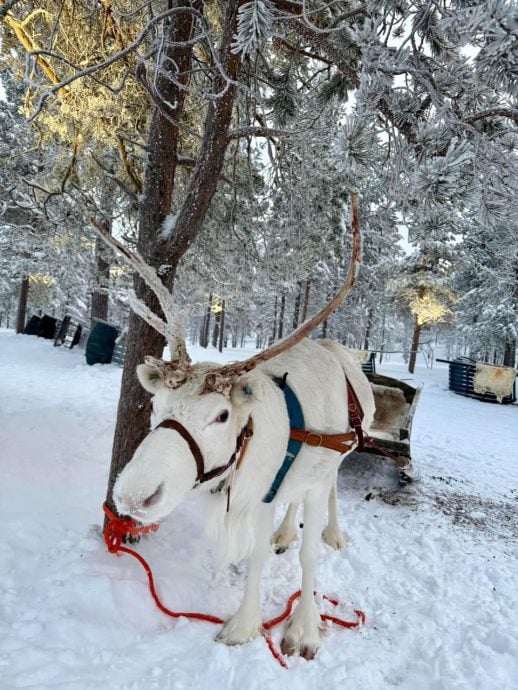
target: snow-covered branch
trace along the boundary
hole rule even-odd
[[[230,140],[253,136],[254,137],[266,137],[270,138],[277,137],[286,137],[292,135],[291,131],[278,128],[272,128],[256,126],[250,126],[246,127],[242,127],[238,129],[230,130],[227,134],[227,138]]]

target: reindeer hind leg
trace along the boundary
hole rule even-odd
[[[322,533],[322,537],[323,541],[335,550],[340,550],[346,547],[350,541],[350,537],[341,531],[338,519],[337,506],[337,483],[336,478],[330,490],[328,502],[328,523]]]
[[[297,537],[295,522],[295,520],[299,504],[297,503],[290,503],[284,518],[277,530],[273,534],[271,540],[275,553],[282,554],[288,549],[289,545],[295,541]]]

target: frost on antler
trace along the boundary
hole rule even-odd
[[[137,296],[134,291],[130,291],[129,298],[131,308],[156,331],[163,335],[168,344],[172,362],[186,366],[190,365],[190,359],[187,353],[183,336],[182,321],[177,307],[171,294],[159,277],[155,269],[147,263],[138,253],[134,252],[123,245],[115,238],[107,232],[106,228],[93,217],[92,224],[102,239],[115,251],[125,258],[156,296],[165,317],[165,321],[156,314],[141,300]]]

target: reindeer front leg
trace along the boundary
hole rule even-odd
[[[243,599],[238,610],[225,624],[215,639],[227,645],[243,644],[259,636],[262,631],[262,622],[260,604],[260,586],[261,576],[265,559],[270,552],[270,538],[272,527],[274,510],[271,504],[261,504],[258,510],[257,521],[256,542],[249,560],[249,569]]]
[[[322,527],[325,516],[327,493],[321,493],[308,495],[304,501],[304,524],[302,544],[299,555],[302,568],[302,584],[300,601],[293,615],[280,648],[284,654],[292,655],[297,653],[307,659],[312,659],[318,649],[321,633],[321,622],[320,615],[314,600],[314,591],[317,559]]]

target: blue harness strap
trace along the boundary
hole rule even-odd
[[[272,502],[276,495],[286,475],[293,463],[302,445],[302,441],[298,441],[290,438],[288,444],[285,457],[279,469],[269,490],[262,500],[263,502],[268,503]],[[290,429],[305,429],[304,418],[301,406],[298,399],[292,390],[286,382],[287,373],[283,378],[274,378],[274,382],[280,387],[284,394],[287,409],[289,417]]]

